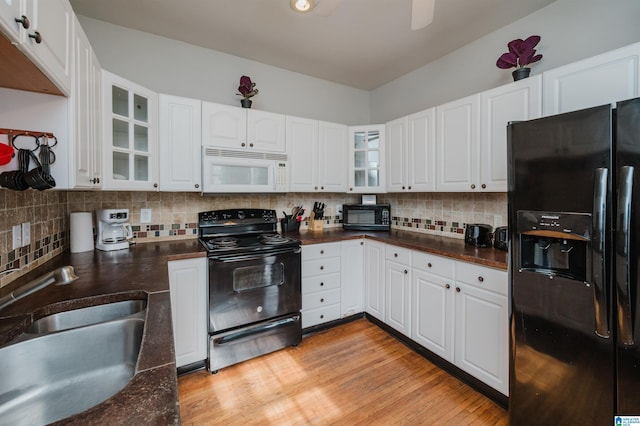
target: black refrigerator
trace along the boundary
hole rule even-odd
[[[617,103],[508,125],[509,174],[508,193],[510,245],[509,271],[511,299],[510,332],[510,383],[509,416],[511,425],[613,425],[615,416],[640,416],[640,297],[638,290],[640,259],[640,98]]]

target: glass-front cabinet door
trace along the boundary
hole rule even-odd
[[[350,170],[349,179],[349,192],[356,193],[370,193],[385,192],[384,156],[385,148],[385,125],[369,125],[367,126],[355,126],[349,128],[350,152],[350,159],[349,166]]]
[[[104,127],[104,153],[103,157],[104,165],[104,182],[103,189],[126,190],[158,190],[158,173],[157,108],[158,98],[157,94],[145,88],[106,71],[103,71]]]

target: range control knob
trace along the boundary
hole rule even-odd
[[[242,211],[238,211],[237,215],[238,219],[245,219],[245,217],[246,217],[244,212]]]
[[[257,308],[257,312],[259,313],[263,311],[263,307],[262,306],[258,306]]]

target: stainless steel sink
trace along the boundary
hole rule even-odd
[[[24,334],[13,343],[0,348],[0,423],[15,425],[47,424],[81,412],[102,402],[122,390],[134,376],[144,329],[144,313],[91,325],[79,326],[82,322],[76,319],[83,317],[83,313],[59,328],[65,331],[48,333],[53,329],[43,325],[38,325],[46,334]],[[122,308],[108,309],[110,305],[102,305],[107,312],[115,312]],[[72,310],[65,317],[73,318]]]
[[[75,328],[108,321],[129,316],[136,313],[144,311],[147,303],[143,300],[129,300],[125,301],[105,304],[58,313],[44,317],[34,322],[27,328],[26,333],[47,333]]]

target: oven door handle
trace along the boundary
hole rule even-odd
[[[272,329],[284,326],[289,324],[294,323],[300,320],[300,315],[295,316],[275,321],[259,326],[251,327],[237,332],[232,334],[229,334],[220,338],[212,337],[215,340],[216,344],[220,345],[248,337],[253,335],[260,334]]]
[[[228,256],[210,256],[209,258],[214,261],[219,262],[228,263],[241,261],[260,260],[265,258],[282,254],[297,254],[301,253],[301,249],[302,248],[298,247],[293,249],[289,248],[285,248],[280,250],[276,250],[267,252],[263,252],[260,254],[255,254]]]

